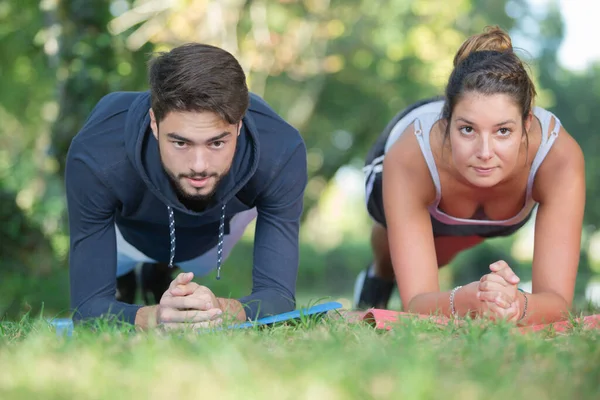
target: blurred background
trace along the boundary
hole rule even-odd
[[[300,130],[307,144],[310,180],[306,191],[297,300],[300,306],[322,297],[350,301],[355,277],[370,261],[369,235],[370,223],[364,205],[362,168],[367,150],[393,115],[413,101],[442,93],[455,51],[465,38],[494,23],[509,31],[520,54],[529,65],[538,90],[537,104],[557,114],[568,131],[580,142],[586,157],[588,194],[576,298],[579,309],[600,304],[600,205],[593,200],[600,196],[599,117],[593,113],[600,103],[600,47],[593,44],[600,31],[595,17],[600,10],[599,2],[581,0],[215,0],[5,0],[0,2],[0,253],[0,318],[14,319],[27,312],[55,313],[68,309],[68,236],[63,180],[64,161],[70,142],[97,101],[111,90],[146,90],[146,62],[150,53],[193,41],[215,44],[233,53],[245,68],[251,90],[265,98],[279,114]],[[480,278],[490,262],[504,257],[526,283],[530,279],[533,236],[531,224],[512,237],[492,240],[458,257],[449,267],[442,270],[442,287]],[[253,229],[249,229],[223,268],[226,279],[217,282],[212,275],[200,280],[220,295],[243,296],[250,286],[250,265]]]

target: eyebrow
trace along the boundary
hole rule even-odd
[[[503,121],[494,125],[495,126],[499,126],[509,124],[509,123],[516,124],[516,123],[513,119],[510,119]],[[464,118],[460,117],[456,119],[458,121],[462,121],[470,125],[476,125],[475,123],[468,120]]]
[[[183,137],[176,133],[167,133],[167,137],[174,140],[187,143],[193,143],[190,139]],[[231,132],[224,132],[220,134],[210,138],[206,141],[208,143],[217,141],[225,138],[226,137],[231,135]]]

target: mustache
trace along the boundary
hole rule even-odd
[[[179,173],[178,178],[203,179],[210,177],[218,177],[217,173],[202,172],[200,173],[180,174]]]

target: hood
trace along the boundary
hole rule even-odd
[[[181,203],[172,187],[168,177],[161,164],[158,143],[151,130],[149,110],[151,105],[150,92],[142,92],[133,102],[128,111],[124,132],[126,153],[132,164],[151,192],[155,195],[165,204],[169,219],[169,226],[171,245],[170,265],[172,265],[175,254],[176,244],[175,220],[173,210],[192,215],[206,215],[219,212],[220,216],[218,250],[219,257],[217,268],[220,268],[226,205],[240,190],[247,183],[257,170],[259,157],[259,147],[258,132],[252,118],[246,113],[242,120],[242,127],[237,143],[232,165],[227,175],[222,178],[216,191],[212,202],[203,212],[197,212],[188,209]]]
[[[216,191],[211,205],[205,210],[199,213],[188,209],[181,203],[171,185],[168,177],[161,164],[158,144],[150,128],[150,119],[149,112],[150,106],[150,92],[143,92],[132,104],[128,112],[125,130],[125,142],[126,152],[128,157],[148,187],[164,204],[184,213],[195,215],[210,213],[228,202],[247,183],[257,170],[258,162],[259,143],[257,130],[251,117],[247,114],[243,117],[241,130],[237,143],[232,165],[228,174],[222,178]]]

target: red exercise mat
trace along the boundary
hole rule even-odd
[[[432,316],[428,315],[408,313],[382,309],[370,309],[365,312],[349,312],[345,314],[346,319],[355,322],[360,321],[367,322],[377,329],[391,330],[394,324],[404,317],[409,317],[429,320],[441,325],[447,325],[451,319],[446,317]],[[530,326],[524,326],[519,328],[521,333],[540,331],[546,329],[552,329],[556,332],[563,332],[569,330],[573,326],[570,320],[566,320],[547,324],[542,324]],[[582,324],[585,329],[600,329],[600,314],[597,314],[573,319],[576,324]]]

